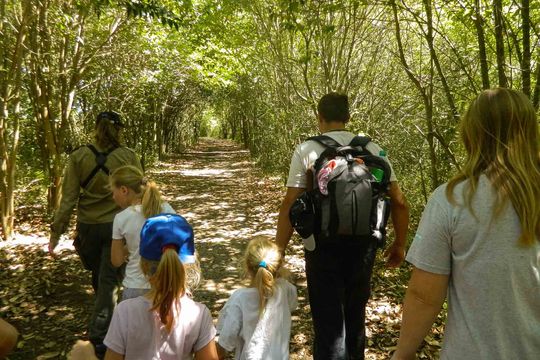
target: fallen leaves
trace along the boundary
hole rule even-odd
[[[269,178],[249,160],[249,154],[231,143],[215,141],[199,145],[200,152],[174,159],[153,169],[153,178],[159,183],[164,194],[174,208],[193,224],[203,272],[201,287],[193,293],[195,298],[208,306],[215,318],[232,291],[241,285],[239,260],[248,240],[255,234],[274,235],[279,206],[285,191],[281,178]],[[9,360],[46,359],[63,359],[76,339],[83,337],[93,304],[93,298],[90,282],[90,273],[84,270],[68,241],[64,241],[58,259],[54,260],[44,252],[48,240],[43,222],[36,221],[39,217],[37,213],[24,216],[33,226],[22,226],[27,232],[24,242],[0,245],[0,316],[14,324],[22,335],[14,353],[10,356]],[[368,338],[366,359],[387,359],[396,346],[401,322],[402,303],[410,271],[407,265],[399,269],[387,270],[379,253],[373,275],[372,295],[366,310],[366,323]],[[287,257],[287,265],[292,272],[298,291],[299,307],[293,314],[290,358],[294,360],[310,359],[313,336],[306,284],[302,245],[297,237],[291,241],[291,250]],[[441,317],[419,354],[421,359],[435,359],[440,348],[443,316]],[[196,169],[205,169],[203,176],[197,176]],[[205,156],[204,151],[211,148],[216,152]],[[184,168],[192,171],[182,176]]]

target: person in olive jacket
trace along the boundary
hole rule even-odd
[[[73,209],[77,207],[77,235],[74,241],[74,245],[85,268],[92,272],[92,285],[96,295],[94,309],[90,319],[88,331],[89,338],[96,348],[98,354],[103,346],[102,342],[107,332],[116,301],[116,291],[121,282],[121,271],[111,265],[111,250],[112,226],[114,217],[121,209],[115,204],[109,185],[109,173],[124,165],[132,165],[142,169],[140,161],[134,151],[121,145],[120,134],[123,124],[119,115],[114,112],[102,112],[97,117],[95,129],[95,141],[91,144],[79,147],[69,157],[64,173],[61,200],[52,224],[49,245],[49,253],[53,256],[60,237],[67,229]]]

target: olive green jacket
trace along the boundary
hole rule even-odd
[[[94,153],[86,146],[82,146],[74,151],[69,158],[64,173],[60,205],[55,214],[51,229],[53,236],[57,238],[66,231],[73,209],[77,205],[77,222],[88,224],[98,224],[112,222],[116,214],[121,210],[115,203],[112,197],[112,193],[109,187],[109,177],[103,170],[98,171],[84,189],[80,186],[97,165]],[[120,147],[111,152],[107,157],[105,165],[111,172],[120,166],[133,165],[142,170],[140,160],[134,151],[126,147]],[[93,144],[100,153],[104,150]]]

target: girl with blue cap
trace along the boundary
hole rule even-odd
[[[143,296],[122,301],[116,308],[104,343],[107,347],[106,359],[114,360],[119,359],[141,360],[154,359],[191,359],[194,354],[197,360],[218,360],[214,338],[216,333],[208,307],[194,301],[187,295],[185,266],[190,266],[196,263],[193,232],[192,228],[183,217],[173,214],[161,214],[150,218],[144,224],[141,231],[141,240],[139,248],[141,269],[150,282],[151,290]]]

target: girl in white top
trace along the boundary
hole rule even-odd
[[[220,313],[217,326],[219,336],[218,345],[219,359],[224,359],[227,351],[235,351],[235,359],[266,360],[282,360],[289,359],[289,344],[291,324],[291,313],[297,306],[297,292],[295,287],[282,277],[286,272],[283,266],[283,260],[280,252],[275,242],[265,238],[257,238],[249,242],[243,262],[245,273],[251,280],[250,287],[236,290],[231,296]]]
[[[141,228],[148,217],[162,213],[175,213],[171,206],[162,200],[159,189],[154,182],[146,180],[141,170],[133,166],[123,166],[116,169],[110,176],[110,183],[114,200],[123,210],[115,216],[113,224],[111,259],[113,266],[118,267],[127,262],[123,284],[124,290],[122,300],[142,295],[150,289],[150,285],[140,269],[139,245]]]

